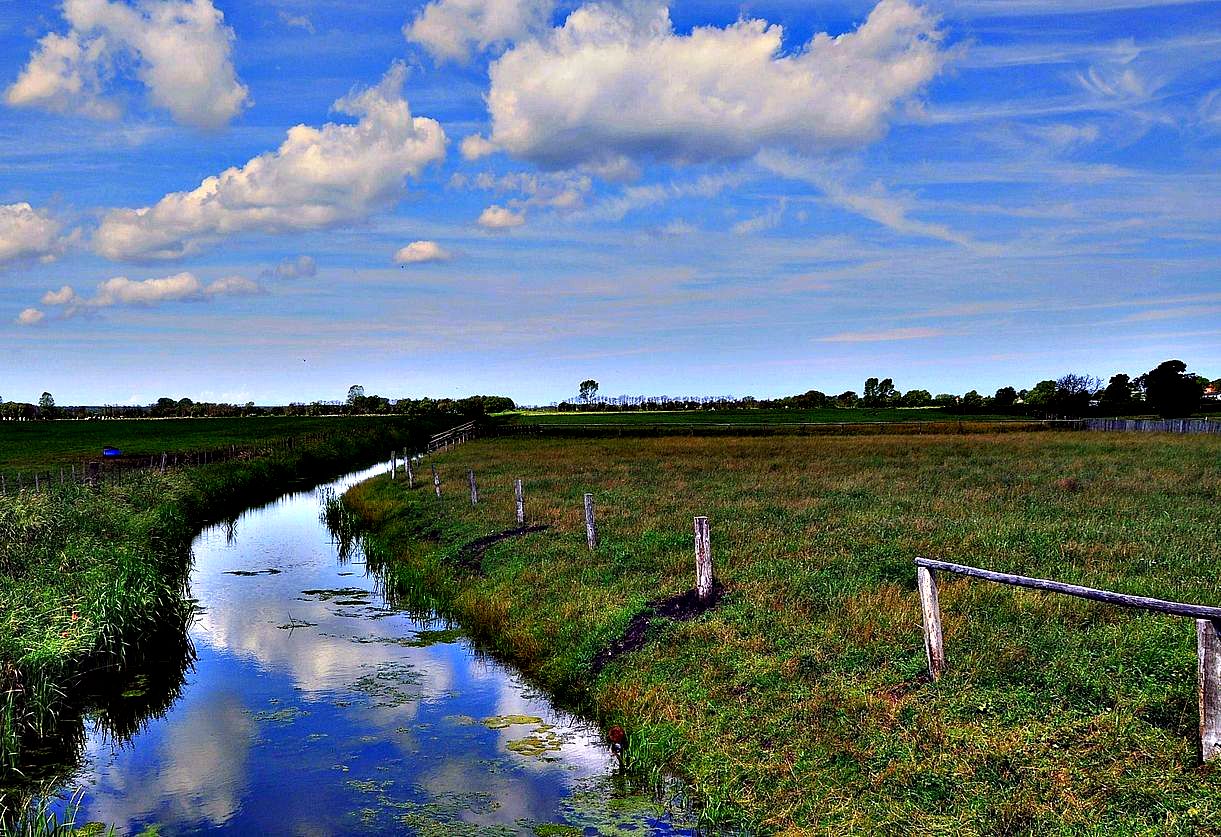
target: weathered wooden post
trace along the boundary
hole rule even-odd
[[[414,473],[412,459],[409,455],[405,457],[405,468],[408,481],[409,489],[414,489]]]
[[[442,498],[441,481],[435,464],[430,463],[432,472],[433,482],[435,494],[438,499]]]
[[[0,474],[0,492],[6,496],[7,496],[7,483],[5,474]]]
[[[714,576],[711,550],[710,529],[708,518],[704,516],[696,516],[694,520],[696,571],[696,589],[698,599],[702,602],[707,602],[711,597],[713,593]]]
[[[522,479],[516,479],[514,485],[516,513],[516,521],[519,526],[524,526],[525,522],[524,495],[524,488]]]
[[[596,549],[598,545],[598,538],[596,526],[593,494],[587,492],[584,496],[584,506],[588,548],[592,551]]]
[[[164,474],[166,470],[168,457],[167,453],[163,452],[161,456],[160,469],[160,473]]]
[[[41,490],[39,473],[36,471],[34,475],[35,485],[35,492],[37,493]]]
[[[1221,638],[1219,634],[1221,627],[1218,622],[1201,618],[1197,622],[1199,726],[1201,742],[1201,760],[1207,762],[1221,758]]]
[[[470,490],[470,497],[472,506],[476,506],[478,503],[478,492],[475,475],[473,469],[468,469],[468,478]]]
[[[88,484],[94,488],[98,485],[100,473],[100,465],[96,462],[88,462]]]
[[[945,669],[945,659],[942,630],[939,607],[939,597],[935,577],[928,567],[917,566],[917,583],[921,606],[926,654],[930,675],[934,681],[939,679]]]
[[[24,485],[23,476],[22,472],[18,471],[17,478],[18,492],[24,491]]]

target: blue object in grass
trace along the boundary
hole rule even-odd
[[[119,457],[122,455],[122,451],[116,448],[110,447],[105,447],[103,450],[103,456],[109,458]]]

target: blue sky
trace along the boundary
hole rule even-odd
[[[1212,378],[1221,373],[1221,3],[1163,3],[1135,0],[987,0],[704,3],[439,0],[431,4],[366,0],[71,0],[67,3],[0,0],[0,397],[31,401],[47,389],[62,403],[147,403],[160,396],[261,403],[342,398],[351,383],[390,397],[497,392],[531,404],[572,396],[582,378],[599,379],[604,393],[773,395],[856,389],[872,374],[935,392],[1022,386],[1067,372],[1138,374],[1173,356]]]

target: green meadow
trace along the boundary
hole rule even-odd
[[[591,439],[506,438],[471,442],[434,458],[444,485],[438,501],[428,476],[413,489],[382,476],[349,490],[343,505],[364,524],[369,562],[386,566],[403,597],[438,606],[542,684],[629,733],[628,763],[645,775],[676,774],[686,780],[705,821],[771,833],[1088,834],[1217,834],[1221,820],[1221,769],[1198,764],[1195,633],[1193,622],[943,575],[940,594],[949,670],[936,684],[927,677],[913,559],[922,556],[1163,598],[1221,606],[1220,437],[1041,432],[956,435],[685,437]],[[694,582],[692,520],[698,514],[710,517],[716,574],[727,590],[716,608],[686,621],[653,619],[643,648],[593,663],[651,602],[690,589]],[[471,552],[462,545],[514,526],[513,480],[525,482],[527,520],[550,528]],[[581,498],[587,491],[595,496],[601,544],[592,554],[586,545]],[[468,468],[477,474],[481,502],[472,507],[466,482]]]

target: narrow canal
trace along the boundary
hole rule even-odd
[[[76,798],[77,823],[102,822],[130,835],[151,827],[165,834],[214,833],[255,834],[692,834],[676,813],[660,811],[657,801],[631,793],[595,726],[557,707],[508,667],[477,652],[459,630],[437,620],[393,607],[358,553],[344,555],[318,516],[323,498],[385,469],[379,466],[310,491],[292,494],[202,532],[195,541],[191,591],[201,609],[190,630],[195,656],[176,698],[165,711],[118,738],[102,723],[87,724],[81,767],[60,793]]]

